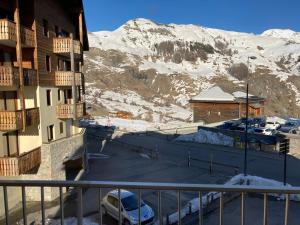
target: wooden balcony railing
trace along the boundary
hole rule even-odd
[[[34,31],[30,29],[23,26],[21,28],[21,40],[23,47],[35,47],[35,35]]]
[[[15,23],[10,21],[7,19],[0,19],[0,41],[2,44],[6,44],[9,46],[15,45],[16,43],[17,38],[16,37],[16,27]]]
[[[71,51],[71,38],[54,38],[53,43],[53,48],[54,53],[61,54],[69,54]],[[81,55],[82,53],[82,47],[80,41],[76,40],[74,40],[74,54],[77,55]]]
[[[23,69],[24,83],[25,86],[37,86],[38,82],[37,79],[37,71],[32,69]]]
[[[62,105],[58,105],[56,109],[58,119],[69,119],[73,118],[74,106],[73,104],[60,104]],[[78,119],[83,117],[84,115],[84,103],[77,103],[76,106],[76,118]]]
[[[0,176],[16,176],[27,173],[38,167],[41,163],[41,150],[42,149],[38,148],[29,152],[28,152],[16,157],[1,157],[0,160]]]
[[[22,111],[18,110],[20,111],[0,111],[0,131],[12,131],[19,130],[23,128],[22,118]],[[27,126],[36,125],[40,123],[40,121],[39,108],[34,108],[30,109],[26,109],[26,124]]]
[[[0,131],[11,131],[18,130],[22,128],[22,112],[20,111],[0,111]]]
[[[26,125],[29,126],[34,125],[38,125],[40,123],[40,119],[39,108],[34,108],[30,109],[27,109],[26,112]]]
[[[16,25],[14,22],[10,21],[7,19],[0,19],[0,42],[5,45],[11,46],[15,46],[17,40],[16,29]],[[35,45],[35,35],[34,31],[30,29],[23,26],[21,26],[21,42],[24,48],[25,47],[34,47]]]
[[[19,85],[19,72],[18,68],[17,68],[10,66],[0,66],[0,86],[6,86],[8,87],[15,86]]]
[[[58,86],[72,86],[73,84],[73,73],[68,71],[56,71],[55,74],[55,85]],[[82,83],[82,74],[80,73],[75,73],[75,82],[76,86],[80,86]]]

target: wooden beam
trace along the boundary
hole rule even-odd
[[[16,35],[17,39],[16,50],[17,60],[19,68],[19,79],[20,79],[19,96],[21,105],[22,115],[23,131],[25,131],[26,125],[26,112],[25,105],[24,88],[23,69],[22,61],[23,61],[22,57],[22,53],[21,34],[21,28],[19,10],[19,0],[15,0],[16,7],[14,13],[14,21],[16,24]]]
[[[80,42],[83,46],[83,41],[84,37],[83,32],[83,11],[80,11],[79,16],[79,30],[80,38]]]
[[[76,120],[77,116],[77,107],[76,103],[77,98],[76,85],[75,68],[74,48],[74,37],[72,32],[70,36],[71,38],[70,56],[71,60],[71,70],[73,78],[72,81],[72,89],[73,107],[73,119]]]

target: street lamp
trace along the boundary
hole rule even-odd
[[[253,60],[254,60],[258,57],[252,56],[248,56],[247,65],[247,70],[246,87],[246,116],[245,133],[245,143],[244,160],[244,176],[247,176],[247,161],[248,143],[248,126],[249,108],[249,89],[248,78],[250,73],[249,71],[250,63],[250,59]]]

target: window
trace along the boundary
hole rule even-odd
[[[58,90],[58,101],[61,101],[61,92],[62,91]]]
[[[43,30],[44,36],[49,37],[49,25],[47,20],[43,19]]]
[[[51,102],[51,90],[46,90],[47,104],[47,106],[51,106],[52,105]]]
[[[54,137],[53,133],[54,135],[53,130],[54,132],[54,125],[51,125],[47,127],[47,129],[48,141],[52,141]]]
[[[60,122],[60,134],[63,134],[63,122]]]
[[[115,198],[111,196],[108,196],[108,202],[113,206],[116,208],[118,208],[118,200]]]
[[[46,70],[47,72],[51,72],[51,60],[50,56],[46,55]]]

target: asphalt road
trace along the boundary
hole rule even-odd
[[[161,134],[149,135],[142,133],[131,134],[121,133],[111,141],[104,141],[104,137],[108,135],[106,131],[102,129],[88,129],[88,152],[93,153],[90,157],[89,162],[88,173],[83,176],[81,180],[121,181],[136,182],[161,182],[184,183],[208,183],[221,184],[225,182],[237,172],[242,173],[243,169],[244,151],[222,146],[176,142],[166,139],[170,137]],[[277,180],[281,180],[283,175],[283,158],[277,154],[249,151],[248,158],[248,174],[255,175]],[[84,214],[89,215],[97,212],[99,199],[97,197],[97,190],[90,190],[84,191]],[[162,193],[162,211],[164,216],[177,211],[177,193],[170,191]],[[288,174],[287,179],[290,184],[300,186],[299,172],[300,166],[299,160],[293,157],[288,157]],[[158,150],[158,159],[149,159],[146,154],[140,154],[132,150],[128,145],[124,146],[120,142]],[[142,197],[157,213],[157,192],[153,190],[142,191]],[[65,216],[74,216],[75,207],[71,199],[65,206]],[[182,205],[184,205],[190,200],[196,197],[198,193],[182,193]],[[118,224],[114,220],[109,217],[104,217],[104,224]],[[193,158],[199,159],[191,161],[191,167],[188,167],[188,154]],[[209,166],[212,161],[212,173],[210,174]],[[108,190],[103,190],[104,195]]]

